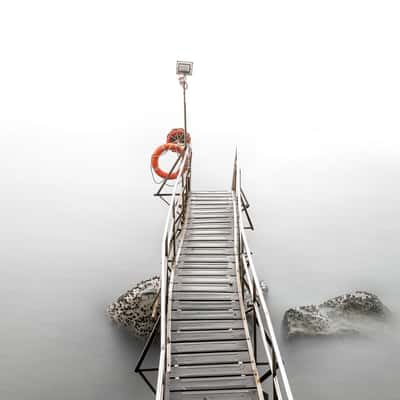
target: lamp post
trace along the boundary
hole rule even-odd
[[[179,82],[183,89],[183,99],[184,121],[184,147],[186,148],[187,119],[186,106],[186,90],[188,87],[187,81],[186,80],[186,76],[190,76],[192,75],[193,67],[193,62],[185,61],[177,61],[176,66],[176,74],[179,75]]]

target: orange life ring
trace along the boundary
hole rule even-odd
[[[169,174],[163,170],[159,166],[159,158],[164,152],[169,151],[175,152],[181,154],[184,148],[180,145],[175,143],[166,143],[156,148],[152,155],[151,160],[151,165],[155,173],[162,178],[172,179],[176,179],[180,171],[172,172]]]
[[[184,129],[182,128],[175,128],[170,131],[167,136],[167,143],[177,143],[184,144]],[[191,138],[190,134],[186,131],[186,143],[190,143],[191,142]]]

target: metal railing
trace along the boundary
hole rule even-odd
[[[238,243],[239,265],[243,298],[244,303],[250,304],[246,312],[252,315],[252,320],[253,324],[252,329],[253,336],[252,341],[255,358],[256,363],[258,367],[267,365],[267,370],[264,374],[260,374],[260,382],[267,384],[267,379],[271,377],[270,383],[271,387],[266,391],[272,394],[272,400],[293,400],[293,397],[283,361],[281,355],[270,315],[252,258],[245,232],[246,227],[244,225],[242,211],[248,219],[249,224],[249,228],[253,229],[253,225],[250,219],[248,212],[249,204],[243,190],[241,183],[241,172],[237,152],[236,152],[234,164],[232,183],[232,190],[235,195],[238,219]],[[257,348],[257,331],[261,337],[264,352],[268,362],[264,363],[258,361]],[[247,291],[247,297],[244,295]]]
[[[170,171],[171,173],[178,164],[179,172],[173,188],[172,193],[168,194],[169,198],[169,207],[162,240],[161,258],[162,257],[160,281],[160,292],[159,296],[160,302],[160,355],[157,380],[156,393],[156,400],[163,400],[166,383],[167,357],[167,318],[168,290],[170,279],[170,273],[175,261],[177,255],[178,241],[181,234],[187,207],[187,198],[190,191],[191,179],[191,160],[192,154],[190,145],[188,144]],[[165,184],[165,180],[160,189],[155,195],[164,196],[160,191]]]

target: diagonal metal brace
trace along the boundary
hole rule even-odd
[[[144,374],[143,372],[155,371],[159,369],[155,368],[141,368],[143,362],[146,357],[152,343],[153,343],[157,329],[160,323],[160,316],[159,316],[156,321],[149,336],[148,337],[135,367],[134,372],[139,374],[145,382],[153,392],[153,393],[157,393],[154,387],[148,379]]]

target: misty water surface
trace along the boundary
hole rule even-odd
[[[152,399],[152,394],[132,369],[144,343],[110,324],[104,313],[105,306],[136,282],[158,273],[160,265],[160,240],[166,209],[152,194],[153,186],[147,168],[143,167],[142,186],[133,182],[130,170],[126,169],[117,184],[78,184],[66,179],[59,183],[10,183],[5,186],[1,202],[2,221],[1,280],[2,315],[1,398],[9,400],[34,399]],[[373,158],[360,160],[342,159],[340,163],[307,159],[277,163],[267,161],[264,171],[260,170],[248,154],[242,154],[245,184],[257,230],[249,235],[260,277],[268,282],[269,289],[268,300],[278,332],[284,310],[291,306],[318,302],[353,289],[369,290],[377,294],[398,316],[399,250],[398,244],[400,191],[397,184],[400,170],[397,160]],[[400,363],[399,331],[396,325],[381,326],[367,337],[332,340],[280,341],[296,399],[335,399],[343,396],[356,399],[397,399],[396,387]],[[231,157],[227,156],[224,173],[212,179],[200,161],[205,158],[195,152],[193,184],[195,188],[229,187]]]

